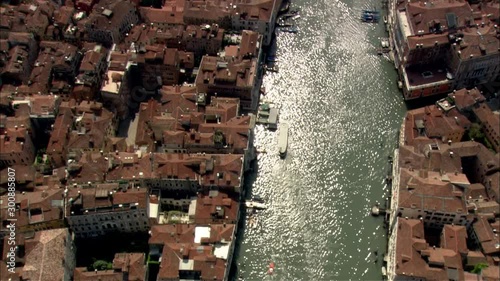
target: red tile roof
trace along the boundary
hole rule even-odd
[[[500,239],[498,235],[495,235],[491,226],[485,218],[479,218],[479,220],[473,224],[473,228],[476,235],[483,251],[484,255],[489,255],[497,253],[500,253],[500,247],[498,247],[500,244]]]
[[[454,252],[462,254],[468,254],[467,241],[467,229],[463,226],[445,225],[442,231],[441,236],[441,248],[453,250]]]

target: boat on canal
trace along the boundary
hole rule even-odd
[[[298,27],[291,25],[292,26],[279,27],[279,31],[283,32],[292,33],[298,33]]]
[[[270,262],[269,267],[267,273],[268,275],[272,275],[274,272],[275,266],[274,262]]]
[[[380,19],[380,12],[376,10],[363,10],[362,13],[361,19],[363,22],[372,23],[378,23]]]
[[[285,158],[287,152],[288,140],[288,130],[289,128],[287,123],[281,123],[280,125],[280,129],[278,137],[278,141],[279,153],[281,158]]]
[[[265,203],[253,201],[247,200],[246,202],[245,200],[245,205],[247,208],[261,210],[267,209],[267,207]]]

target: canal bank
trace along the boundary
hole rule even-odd
[[[247,177],[250,195],[257,194],[264,198],[269,208],[258,213],[258,227],[241,231],[241,243],[235,255],[235,266],[242,280],[263,280],[271,260],[276,264],[272,280],[381,280],[382,255],[387,242],[382,219],[370,216],[370,208],[376,201],[383,202],[389,191],[386,183],[388,155],[392,154],[400,125],[406,109],[397,85],[396,73],[392,64],[375,53],[382,37],[386,37],[383,21],[378,24],[362,24],[359,18],[362,10],[376,6],[380,2],[346,1],[332,2],[326,1],[300,0],[293,3],[292,8],[299,8],[301,17],[297,22],[299,33],[278,33],[276,40],[276,59],[279,72],[265,74],[263,85],[266,90],[265,99],[273,102],[280,110],[279,120],[290,124],[288,152],[285,159],[280,159],[278,151],[278,133],[259,125],[255,128],[257,150],[267,152],[259,154],[254,174]]]

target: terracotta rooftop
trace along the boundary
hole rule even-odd
[[[114,118],[113,113],[102,107],[101,103],[82,101],[79,105],[74,107],[75,117],[75,122],[73,123],[74,129],[70,134],[70,137],[67,145],[67,149],[72,150],[84,150],[91,149],[102,150],[105,146],[106,136],[110,135],[110,131],[114,130],[113,120]]]
[[[54,11],[54,23],[64,28],[65,27],[69,24],[72,23],[72,17],[75,12],[75,7],[63,6]]]
[[[68,197],[72,199],[68,205],[68,215],[82,215],[95,212],[117,212],[132,209],[143,209],[147,207],[147,191],[145,188],[139,189],[129,189],[122,191],[118,191],[118,184],[98,184],[91,188],[69,188]]]
[[[483,251],[484,255],[489,255],[497,253],[500,253],[500,239],[498,235],[499,234],[495,235],[491,226],[485,218],[479,218],[479,220],[473,224],[473,228],[476,235]]]
[[[166,145],[174,145],[179,148],[189,148],[198,145],[211,146],[215,148],[215,134],[221,131],[225,140],[225,145],[230,147],[236,153],[242,153],[248,144],[248,135],[251,124],[249,116],[239,116],[239,100],[232,98],[212,98],[211,103],[205,106],[197,105],[198,96],[192,87],[177,88],[171,91],[165,86],[162,92],[161,103],[153,100],[140,104],[139,122],[136,139],[136,145],[146,145],[152,148],[153,141],[161,141]]]
[[[43,281],[48,280],[63,280],[70,276],[65,276],[65,269],[64,262],[67,257],[66,253],[68,245],[66,243],[69,236],[68,229],[64,228],[59,229],[47,230],[36,232],[34,238],[25,240],[25,263],[22,272],[23,280]]]
[[[453,92],[448,95],[448,96],[452,98],[457,109],[461,111],[466,108],[469,108],[478,103],[486,101],[485,100],[485,98],[477,88],[472,89],[468,90],[464,88]]]
[[[189,224],[164,224],[162,225],[156,225],[151,228],[151,236],[148,243],[156,245],[163,245],[167,243],[186,243],[207,244],[211,244],[224,242],[227,243],[231,241],[235,226],[234,224],[212,224],[208,226]]]
[[[197,272],[200,276],[200,280],[211,280],[222,281],[224,278],[226,270],[226,261],[215,256],[213,246],[200,246],[190,243],[166,243],[163,248],[162,259],[158,276],[158,280],[171,280],[180,277],[180,271],[185,271]]]
[[[460,255],[454,251],[449,249],[430,247],[425,239],[423,223],[419,220],[415,220],[398,218],[397,223],[398,231],[396,241],[396,275],[415,278],[421,278],[429,280],[444,280],[456,278],[456,280],[463,280],[463,269]]]
[[[438,212],[467,214],[466,204],[461,190],[450,183],[444,181],[440,183],[434,182],[429,182],[426,176],[422,177],[418,173],[418,171],[412,171],[403,168],[401,170],[399,194],[399,206],[407,208],[415,208],[423,210],[433,210]]]
[[[253,85],[257,70],[257,63],[256,59],[248,60],[244,60],[239,62],[218,57],[204,56],[200,65],[198,74],[196,78],[196,85],[204,84],[213,85],[222,84],[236,86],[234,87],[251,88]]]
[[[237,219],[239,207],[237,196],[231,193],[227,193],[214,191],[210,192],[206,191],[199,194],[196,203],[195,222],[199,224],[216,223],[235,223]]]
[[[453,23],[456,28],[465,26],[466,22],[466,18],[472,16],[471,7],[466,1],[456,1],[439,0],[431,2],[421,2],[405,1],[403,2],[407,9],[408,19],[411,24],[412,35],[421,34],[417,31],[422,30],[429,34],[429,28],[439,25],[440,28],[445,30],[449,28],[453,28]],[[448,22],[446,15],[448,13],[453,13],[456,18],[456,23],[452,22]],[[444,26],[444,28],[440,27]]]
[[[492,134],[500,137],[500,114],[496,114],[492,112],[492,111],[488,106],[487,104],[483,103],[478,107],[473,109],[473,111],[477,118],[481,123],[486,125],[491,128],[494,132],[492,132]]]
[[[467,128],[470,126],[470,121],[464,116],[457,112],[454,112],[453,109],[446,113],[444,113],[441,109],[434,105],[425,107],[424,112],[420,119],[416,119],[415,123],[418,128],[418,120],[422,120],[425,131],[425,135],[430,138],[436,138],[440,139],[443,137],[455,134],[463,134],[465,130],[464,127]]]
[[[121,27],[121,25],[124,21],[124,17],[126,17],[131,10],[136,11],[135,5],[129,1],[107,0],[102,0],[97,3],[94,7],[88,18],[87,24],[87,28],[94,26],[94,28],[103,29],[107,30]],[[113,15],[109,18],[102,12],[106,10],[110,11]]]
[[[399,162],[400,167],[405,167],[415,169],[421,169],[441,171],[448,173],[462,173],[461,169],[461,157],[476,157],[477,160],[482,163],[482,167],[489,173],[493,173],[500,165],[500,157],[489,150],[485,146],[477,142],[469,141],[447,144],[436,144],[431,146],[428,142],[412,146],[400,146],[400,153]]]
[[[18,153],[23,152],[26,148],[25,142],[27,138],[31,137],[27,134],[27,128],[7,128],[0,131],[0,155],[5,153],[7,154],[15,152]]]
[[[146,260],[144,253],[118,253],[114,255],[113,264],[113,269],[109,270],[93,271],[87,271],[86,267],[75,268],[73,281],[93,281],[97,280],[104,281],[144,281],[146,277],[146,268],[145,264]]]
[[[273,7],[275,11],[281,6],[282,0],[259,0],[257,1],[238,1],[236,4],[236,9],[232,10],[233,14],[239,15],[241,20],[258,20],[266,22],[270,22],[273,11]]]
[[[231,2],[226,0],[215,0],[210,1],[190,0],[186,0],[184,11],[184,19],[186,23],[193,23],[202,20],[206,22],[217,22],[225,17],[229,17],[232,13],[232,9],[229,8]]]
[[[47,153],[56,152],[63,152],[66,148],[67,142],[68,144],[69,136],[70,132],[73,121],[73,115],[70,109],[61,109],[58,114],[55,121],[49,142],[47,148]]]
[[[60,101],[59,97],[56,95],[36,95],[29,98],[30,102],[30,111],[31,115],[36,115],[40,116],[49,115],[55,115],[56,112],[58,108]]]
[[[104,46],[100,45],[94,43],[93,46],[87,43],[87,45],[83,47],[84,54],[79,70],[80,73],[92,72],[97,73],[97,68],[99,64],[105,62],[108,50]]]
[[[180,6],[174,5],[175,6],[164,5],[161,9],[150,7],[140,7],[139,12],[142,18],[146,24],[165,25],[184,25],[183,15],[184,5]],[[182,1],[176,1],[179,2],[184,2]]]
[[[466,254],[468,253],[467,243],[467,229],[463,226],[445,225],[442,231],[441,236],[441,243],[440,247],[446,249],[452,250],[457,253]]]
[[[458,52],[460,51],[459,55],[462,60],[466,60],[487,55],[493,55],[492,60],[500,61],[498,47],[500,43],[500,37],[498,39],[497,30],[492,23],[487,25],[482,25],[474,28],[470,27],[464,29],[463,31],[464,37],[457,46],[453,46],[452,52]]]
[[[37,174],[36,169],[31,165],[14,165],[9,167],[16,170],[16,182],[18,186],[22,185],[23,184],[27,185],[34,182]],[[8,182],[8,168],[7,168],[0,170],[0,185],[6,185]]]
[[[19,228],[38,223],[47,222],[54,220],[62,220],[63,216],[62,211],[63,207],[62,202],[63,196],[62,198],[63,191],[60,189],[48,189],[48,190],[28,192],[21,194],[16,194],[16,200],[17,210],[16,215],[17,221],[16,226]],[[2,218],[8,218],[7,213],[7,196],[2,196],[1,210],[2,214]]]

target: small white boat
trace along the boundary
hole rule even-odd
[[[266,204],[260,202],[250,201],[245,201],[245,205],[247,208],[258,209],[267,209],[267,208]]]
[[[281,158],[284,158],[286,155],[288,144],[288,124],[286,123],[280,123],[280,125],[279,130],[280,128],[278,139],[279,153]]]

